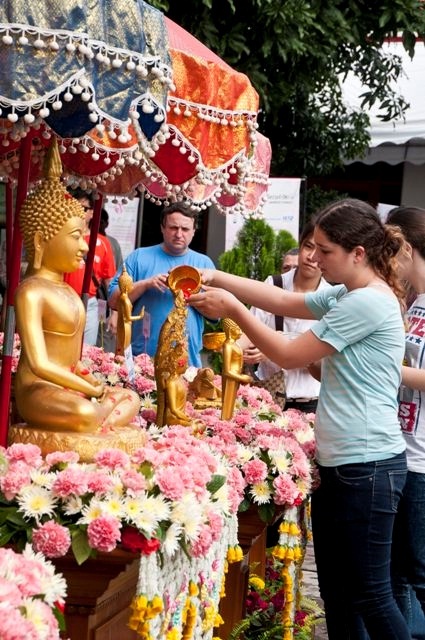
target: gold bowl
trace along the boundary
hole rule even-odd
[[[223,345],[226,339],[226,334],[223,332],[212,332],[203,334],[202,341],[203,341],[203,345],[206,349],[213,350],[219,350]]]
[[[186,265],[181,265],[174,268],[169,272],[167,282],[170,289],[175,293],[180,290],[182,290],[185,297],[198,292],[202,285],[200,272],[196,268]]]

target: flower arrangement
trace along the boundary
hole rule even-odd
[[[144,355],[135,357],[135,377],[130,382],[124,362],[96,347],[84,346],[82,363],[107,384],[133,386],[142,398],[138,423],[145,433],[145,445],[131,455],[115,450],[101,450],[92,463],[81,463],[74,452],[51,453],[43,460],[37,447],[17,444],[0,451],[0,547],[11,541],[21,549],[30,541],[35,550],[51,558],[63,556],[71,549],[79,563],[100,551],[113,551],[118,545],[141,554],[139,585],[130,624],[143,638],[164,638],[168,640],[212,637],[213,629],[219,622],[218,605],[222,593],[227,562],[241,560],[241,550],[237,543],[237,512],[255,508],[263,522],[273,522],[277,508],[283,516],[278,543],[274,550],[276,560],[283,563],[282,578],[285,582],[286,598],[282,613],[286,640],[290,638],[296,613],[297,572],[302,556],[303,541],[297,522],[300,507],[307,499],[316,480],[313,458],[315,446],[313,418],[295,411],[282,412],[267,390],[247,385],[239,388],[232,420],[222,421],[218,407],[195,409],[189,401],[185,412],[204,426],[193,435],[187,427],[170,427],[159,430],[156,424],[156,385],[152,359]],[[189,369],[185,375],[187,386],[198,371]],[[15,340],[14,363],[19,359],[19,340]],[[214,383],[220,385],[220,376],[216,376]]]
[[[202,555],[220,534],[226,519],[231,514],[235,504],[227,488],[226,479],[228,471],[223,461],[211,451],[206,442],[196,439],[187,429],[177,427],[160,432],[152,428],[147,432],[145,446],[130,456],[121,450],[100,450],[92,463],[79,463],[75,452],[60,452],[49,454],[43,459],[37,446],[16,444],[0,451],[0,504],[2,515],[0,527],[0,546],[12,541],[22,548],[27,541],[31,542],[36,550],[51,558],[64,556],[71,548],[78,562],[82,562],[96,551],[112,551],[118,544],[149,554],[160,548],[164,554],[172,556],[181,545],[192,556]]]
[[[275,557],[271,549],[267,549],[265,579],[255,573],[255,567],[250,567],[249,586],[246,602],[246,616],[231,632],[228,640],[237,640],[242,637],[246,640],[256,640],[260,637],[264,640],[282,640],[282,638],[290,638],[296,640],[312,640],[314,636],[314,627],[323,616],[323,612],[318,604],[314,600],[300,596],[297,603],[297,609],[293,619],[286,621],[285,610],[287,605],[288,595],[287,586],[285,580],[285,562]]]
[[[232,495],[240,511],[245,511],[253,504],[257,506],[261,518],[267,522],[272,521],[276,507],[288,507],[301,504],[310,493],[317,479],[314,462],[315,442],[313,423],[314,415],[307,416],[294,410],[284,412],[275,404],[268,390],[254,386],[240,385],[233,417],[231,421],[221,421],[219,409],[195,410],[189,401],[184,412],[206,425],[202,438],[213,451],[226,458],[231,468],[229,472],[232,480]],[[123,358],[115,359],[114,354],[104,352],[100,347],[84,345],[82,357],[83,364],[106,384],[131,386],[141,395],[141,408],[138,424],[142,427],[155,429],[156,409],[156,387],[153,361],[149,356],[142,354],[134,358],[136,376],[132,383],[129,379]],[[15,337],[14,363],[18,360],[20,347],[19,338]],[[185,374],[187,385],[197,372],[190,367]],[[215,376],[215,384],[220,385],[220,376]]]
[[[28,544],[20,554],[9,548],[0,548],[0,633],[2,640],[16,640],[21,637],[30,640],[55,640],[60,638],[60,631],[64,629],[63,620],[64,601],[66,594],[66,584],[62,574],[56,574],[53,564],[38,553],[34,553]]]

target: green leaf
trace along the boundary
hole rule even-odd
[[[216,492],[224,485],[226,481],[226,477],[221,475],[213,475],[211,480],[210,481],[206,486],[208,491],[212,494]]]
[[[16,510],[8,515],[7,521],[15,525],[24,529],[26,529],[30,526],[28,522],[24,519],[23,515],[19,513]]]
[[[16,532],[8,529],[0,528],[0,547],[2,547],[9,543],[9,542],[15,534]]]
[[[143,462],[139,467],[139,471],[143,474],[146,479],[151,479],[153,476],[153,468],[150,462]]]
[[[259,516],[262,521],[266,523],[270,523],[272,521],[275,511],[275,506],[273,502],[261,505],[258,506],[258,510]]]
[[[54,607],[53,610],[54,615],[58,623],[59,629],[62,632],[66,631],[66,626],[65,617],[63,613],[56,607]]]
[[[251,502],[248,498],[244,498],[242,502],[239,505],[238,510],[239,512],[243,512],[247,511],[250,507],[251,506]]]
[[[79,529],[72,532],[72,540],[71,547],[78,565],[80,565],[93,555],[93,550],[90,546],[88,542],[86,530]]]

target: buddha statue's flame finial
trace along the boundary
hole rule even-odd
[[[62,173],[62,166],[57,140],[58,139],[54,136],[51,143],[44,160],[43,172],[45,179],[59,181],[61,177]]]

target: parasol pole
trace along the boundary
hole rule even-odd
[[[93,211],[93,215],[91,223],[89,245],[89,249],[86,260],[82,291],[82,297],[84,305],[87,309],[87,303],[89,296],[89,290],[91,281],[93,264],[98,233],[99,227],[101,210],[102,208],[103,198],[102,194],[98,194],[98,196],[94,203]]]
[[[9,276],[11,272],[12,254],[13,226],[13,191],[12,186],[10,181],[8,181],[5,186],[5,199],[6,221],[6,265],[7,283],[9,280]]]
[[[16,205],[14,220],[13,231],[9,230],[12,235],[12,249],[7,259],[10,267],[10,273],[8,273],[7,304],[0,383],[0,445],[7,446],[11,391],[12,360],[15,328],[14,294],[19,282],[22,247],[22,236],[18,222],[20,209],[27,195],[29,179],[32,140],[32,136],[29,132],[21,142]]]

